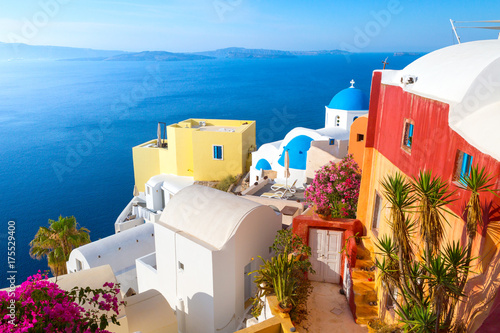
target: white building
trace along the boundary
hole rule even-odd
[[[288,150],[290,161],[290,176],[288,180],[289,185],[296,181],[297,188],[307,182],[307,175],[313,174],[315,170],[308,170],[313,168],[317,170],[318,164],[309,162],[326,155],[310,156],[312,152],[319,152],[316,148],[310,151],[310,147],[315,147],[322,151],[328,153],[328,160],[341,159],[347,155],[350,127],[355,119],[368,113],[368,98],[360,89],[354,88],[354,81],[350,81],[352,86],[341,91],[334,96],[329,105],[325,107],[325,127],[316,130],[298,127],[290,131],[283,140],[264,144],[256,151],[252,153],[252,165],[250,171],[250,179],[252,183],[260,178],[263,170],[272,170],[277,172],[277,179],[284,180],[284,151]]]
[[[77,248],[71,252],[67,265],[68,274],[105,265],[110,265],[117,280],[121,285],[122,290],[126,292],[131,288],[136,292],[138,291],[135,259],[155,251],[154,225],[150,223],[146,223],[125,231],[90,243]]]
[[[277,231],[281,229],[281,218],[270,208],[231,194],[198,185],[193,185],[182,190],[170,200],[162,214],[159,223],[155,224],[156,244],[156,252],[137,260],[137,273],[140,293],[149,289],[157,289],[177,311],[177,318],[180,332],[234,332],[242,322],[245,312],[245,302],[255,294],[255,288],[252,277],[247,274],[259,268],[261,262],[258,256],[268,258]]]
[[[192,185],[194,181],[193,177],[181,176],[170,174],[159,174],[150,178],[145,185],[145,192],[135,193],[133,198],[118,217],[115,223],[115,232],[117,233],[147,222],[157,222],[165,206],[169,201],[177,192],[186,187]]]
[[[176,312],[179,332],[233,332],[239,328],[245,316],[249,299],[256,293],[253,278],[247,274],[257,269],[261,263],[260,256],[266,259],[270,256],[270,248],[281,225],[281,216],[271,208],[225,192],[193,184],[181,190],[170,199],[157,222],[143,224],[73,250],[67,265],[69,271],[91,268],[97,265],[110,264],[119,282],[126,286],[135,286],[140,294],[152,289],[159,291]],[[155,239],[152,246],[150,237]]]

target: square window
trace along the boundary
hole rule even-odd
[[[223,160],[223,146],[219,145],[213,145],[213,159],[216,160]]]
[[[360,142],[364,140],[364,134],[357,134],[357,142]]]
[[[405,121],[405,126],[403,136],[403,142],[402,146],[404,149],[411,150],[413,141],[414,124],[409,120]]]
[[[329,141],[329,145],[334,145],[335,143],[335,139],[330,139]]]
[[[184,264],[183,263],[179,261],[178,264],[179,271],[180,270],[184,270]]]
[[[382,207],[381,202],[382,204],[382,199],[378,192],[375,192],[375,196],[373,213],[372,220],[372,229],[378,229],[380,224],[381,209]]]
[[[458,150],[457,155],[457,157],[455,169],[455,179],[458,180],[470,174],[470,172],[472,165],[473,160],[473,156]]]

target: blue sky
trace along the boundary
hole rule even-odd
[[[430,51],[453,44],[454,40],[449,20],[485,20],[500,19],[491,13],[500,13],[500,1],[474,1],[458,0],[452,1],[408,0],[369,1],[321,0],[146,0],[139,1],[121,0],[26,0],[20,1],[0,0],[0,42],[22,42],[34,45],[52,45],[133,51],[152,50],[163,50],[177,52],[188,52],[208,50],[233,46],[290,50],[342,49],[361,52]],[[458,31],[464,41],[498,37],[498,31],[470,29],[463,29]]]

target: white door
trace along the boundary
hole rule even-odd
[[[311,228],[309,231],[309,244],[311,248],[312,255],[311,262],[313,268],[317,273],[309,276],[310,280],[317,281],[335,283],[340,283],[340,266],[341,256],[340,256],[342,237],[342,232],[336,231],[324,230]]]

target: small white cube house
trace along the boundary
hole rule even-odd
[[[277,233],[281,228],[281,217],[271,208],[225,192],[198,185],[192,185],[181,190],[168,202],[158,222],[154,226],[156,252],[136,260],[139,292],[154,289],[159,290],[176,311],[179,332],[234,332],[243,319],[246,301],[253,296],[256,290],[253,280],[247,273],[259,268],[261,261],[258,257],[269,258],[271,246]]]

